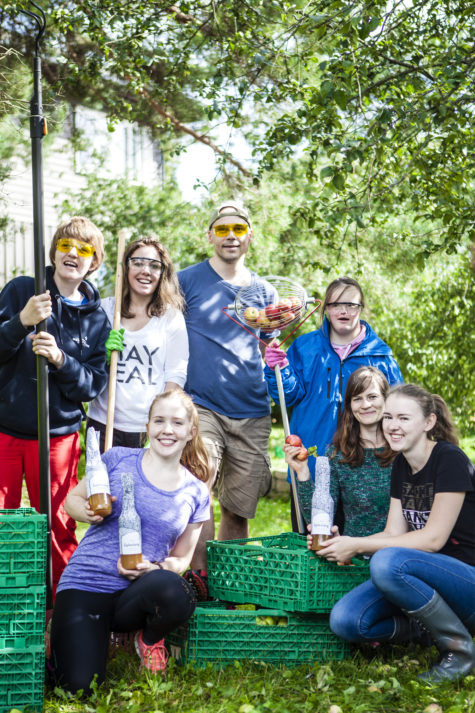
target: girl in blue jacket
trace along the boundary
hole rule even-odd
[[[291,433],[299,435],[305,446],[317,445],[317,454],[322,455],[332,440],[342,408],[346,386],[349,376],[357,369],[363,366],[375,366],[385,375],[390,385],[403,381],[402,374],[387,344],[380,339],[367,322],[360,318],[365,305],[363,291],[357,281],[349,277],[341,277],[331,282],[327,288],[321,310],[323,321],[321,328],[298,337],[292,344],[287,352],[271,346],[266,349],[265,356],[266,366],[264,371],[270,395],[277,404],[279,400],[274,368],[277,363],[280,367],[287,407],[293,407],[290,422]],[[310,474],[314,480],[315,458],[309,457]],[[296,530],[294,515],[291,519]]]
[[[107,317],[101,307],[97,289],[84,278],[101,266],[104,255],[102,234],[89,219],[77,216],[62,223],[55,232],[50,249],[51,266],[46,269],[46,292],[35,296],[34,278],[24,276],[14,278],[5,286],[0,295],[0,508],[19,508],[21,501],[22,480],[24,475],[31,505],[39,511],[39,483],[36,354],[48,359],[52,539],[53,591],[68,560],[77,545],[74,521],[66,514],[63,504],[69,489],[77,484],[77,467],[80,453],[79,430],[84,413],[82,402],[90,401],[105,388],[107,380],[104,344],[110,329]],[[45,319],[47,331],[35,331],[36,325]]]

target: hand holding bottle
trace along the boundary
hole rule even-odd
[[[333,561],[344,564],[349,564],[352,558],[358,554],[357,547],[358,538],[336,534],[322,544],[320,549],[317,554],[329,561]]]
[[[145,574],[153,570],[164,569],[161,563],[151,562],[143,556],[141,561],[137,563],[134,569],[128,569],[123,566],[122,561],[122,556],[118,558],[117,569],[119,574],[127,578],[128,580],[133,581]]]
[[[307,536],[307,548],[312,551],[313,536],[311,533],[311,524],[308,524],[307,527],[308,532]],[[329,543],[333,537],[336,537],[340,535],[338,526],[333,525],[331,529],[331,537],[325,542]],[[317,553],[322,556],[322,549]]]

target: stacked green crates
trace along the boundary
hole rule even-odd
[[[199,604],[189,622],[167,636],[167,643],[171,654],[180,662],[192,661],[199,666],[208,662],[221,665],[240,659],[260,661],[291,666],[318,661],[341,660],[350,653],[349,644],[334,635],[329,626],[329,612],[339,598],[369,577],[368,562],[354,559],[352,565],[342,566],[324,561],[307,550],[306,537],[293,533],[261,538],[207,542],[208,583],[210,594],[220,601]]]
[[[47,551],[46,546],[47,523],[45,515],[40,515],[32,508],[22,508],[15,510],[0,510],[0,713],[5,713],[14,708],[27,711],[41,711],[43,707],[45,658],[44,647],[46,592],[45,580]]]
[[[219,599],[242,603],[253,603],[267,607],[274,607],[296,612],[329,613],[336,602],[346,593],[369,578],[368,561],[354,558],[351,565],[342,565],[324,560],[308,550],[306,536],[293,533],[285,533],[280,535],[263,537],[259,539],[246,539],[208,542],[207,559],[210,595]]]

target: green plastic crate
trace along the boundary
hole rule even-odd
[[[199,604],[190,620],[167,636],[166,643],[171,655],[180,663],[192,662],[198,666],[204,666],[209,662],[214,665],[224,665],[237,660],[246,660],[291,666],[320,661],[341,660],[350,653],[349,644],[334,635],[329,628],[328,617],[324,615],[303,615],[275,609],[259,609],[255,611],[227,609],[224,602],[207,602]]]
[[[45,659],[44,646],[36,646],[23,649],[0,649],[0,713],[8,713],[13,707],[25,711],[42,711],[44,695],[44,681]]]
[[[21,508],[17,510],[0,510],[0,589],[11,587],[15,588],[44,585],[46,576],[46,542],[47,528],[46,515],[37,513],[33,508]]]
[[[307,549],[306,537],[295,533],[285,533],[280,535],[249,539],[207,542],[207,559],[208,581],[210,595],[221,600],[242,603],[252,603],[271,608],[281,608],[287,611],[328,613],[337,601],[346,593],[369,578],[369,566],[366,560],[355,559],[351,566],[341,566],[318,557]]]
[[[0,590],[0,649],[13,648],[20,648],[24,649],[34,645],[41,646],[44,640],[45,622],[46,585],[24,588],[8,588]]]

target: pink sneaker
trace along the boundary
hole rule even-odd
[[[142,631],[138,631],[135,636],[135,648],[141,662],[141,667],[145,667],[151,672],[156,673],[165,670],[169,655],[164,643],[164,639],[160,640],[152,645],[147,645],[143,640]]]

